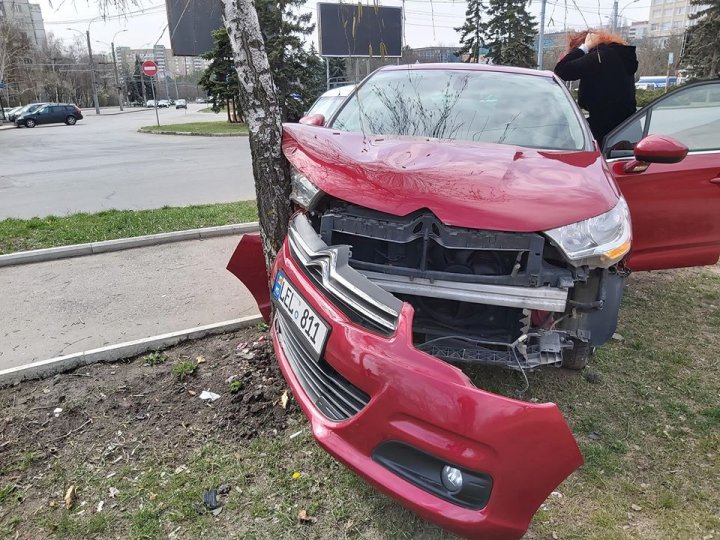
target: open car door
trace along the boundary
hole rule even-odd
[[[621,191],[626,199],[630,209],[633,226],[633,245],[628,264],[633,271],[708,265],[715,264],[720,256],[720,81],[716,80],[686,86],[666,95],[636,113],[607,136],[603,152]],[[668,136],[688,147],[687,157],[675,163],[662,159],[662,152],[658,152],[654,163],[641,162],[635,152],[639,142],[651,135]]]

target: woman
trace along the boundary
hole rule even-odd
[[[569,81],[580,80],[579,91],[579,105],[590,113],[588,120],[592,133],[601,147],[605,136],[636,111],[634,77],[638,64],[634,46],[629,46],[620,36],[604,31],[588,31],[569,35],[570,50],[559,61],[553,70],[562,80]]]

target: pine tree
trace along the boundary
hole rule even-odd
[[[228,34],[224,27],[212,32],[214,46],[212,50],[202,55],[203,59],[210,60],[210,64],[201,77],[199,84],[204,88],[211,100],[211,108],[216,113],[225,108],[228,115],[228,121],[232,123],[241,121],[243,116],[239,106],[239,84],[237,72],[234,66],[233,53]]]
[[[532,16],[528,13],[526,0],[489,0],[488,7],[488,14],[490,18],[485,27],[485,42],[490,51],[488,55],[494,63],[522,67],[531,67],[535,66],[534,40],[536,33],[536,25]]]
[[[717,77],[720,72],[720,0],[690,0],[692,5],[704,7],[698,12],[690,17],[697,22],[687,30],[687,39],[682,61],[688,67],[688,71],[692,77],[702,79],[707,78],[711,79]]]
[[[485,11],[485,7],[481,0],[468,0],[465,23],[460,27],[454,29],[461,34],[460,40],[461,48],[454,54],[461,58],[466,57],[466,62],[479,62],[480,50],[483,44],[483,37],[486,25],[482,21],[482,17]]]

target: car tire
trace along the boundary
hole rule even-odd
[[[576,339],[573,339],[573,349],[564,349],[562,355],[562,368],[578,371],[584,369],[587,365],[594,352],[595,348],[590,343]]]
[[[32,119],[27,119],[25,122],[25,126],[28,128],[33,128],[36,126],[36,122]]]
[[[68,115],[68,116],[65,120],[65,122],[66,124],[71,126],[76,124],[77,120],[74,116],[70,115]]]

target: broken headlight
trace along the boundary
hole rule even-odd
[[[306,210],[311,210],[322,196],[323,192],[308,179],[304,174],[294,167],[291,167],[291,183],[292,189],[290,199]]]
[[[618,262],[629,252],[631,246],[632,234],[631,222],[629,210],[625,199],[621,197],[616,206],[604,214],[579,222],[546,231],[544,232],[561,250],[573,266],[609,267]]]

